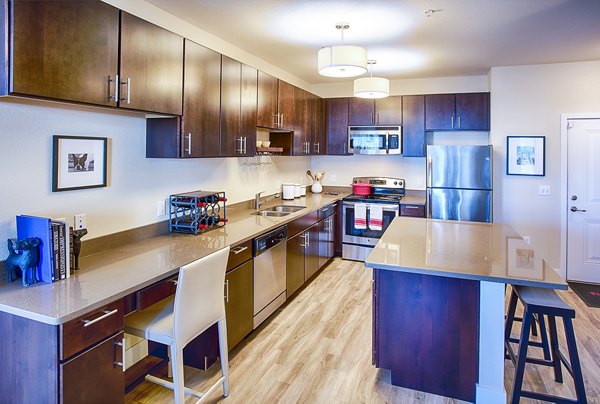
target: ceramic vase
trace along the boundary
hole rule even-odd
[[[313,193],[317,193],[315,194],[321,193],[323,188],[322,187],[321,183],[318,181],[314,181],[311,187],[312,194]]]

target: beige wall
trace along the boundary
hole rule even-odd
[[[491,93],[491,129],[490,138],[494,148],[494,221],[510,223],[522,236],[530,236],[533,244],[540,248],[550,264],[556,268],[560,268],[560,239],[561,223],[560,198],[561,180],[560,113],[600,113],[600,61],[492,68],[490,73]],[[506,136],[520,136],[539,135],[546,136],[546,175],[542,177],[506,176]],[[538,196],[539,185],[551,185],[551,196]]]

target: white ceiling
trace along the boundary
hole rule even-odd
[[[350,24],[350,29],[345,32],[345,44],[360,45],[368,49],[369,59],[377,59],[374,74],[392,79],[487,74],[491,66],[502,66],[594,60],[600,60],[600,0],[146,0],[151,3],[248,52],[312,84],[349,80],[319,76],[317,69],[317,52],[320,47],[341,44],[340,32],[334,28],[337,23],[344,22]],[[440,10],[427,18],[423,12],[428,9]]]

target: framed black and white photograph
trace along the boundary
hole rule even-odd
[[[545,136],[507,136],[507,175],[545,176]]]
[[[55,192],[107,186],[107,138],[99,137],[87,137],[55,135],[53,138],[53,166],[52,191]]]

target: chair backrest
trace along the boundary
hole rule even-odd
[[[174,338],[179,346],[184,346],[194,338],[203,332],[213,324],[225,316],[224,289],[225,275],[230,246],[181,267],[179,273],[177,288],[174,301],[174,321],[173,328]]]

